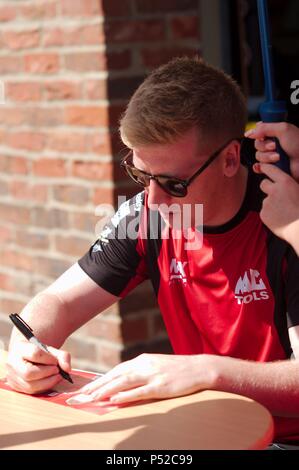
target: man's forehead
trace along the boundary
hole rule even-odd
[[[144,145],[140,145],[133,147],[133,153],[135,158],[142,160],[147,160],[153,158],[157,158],[168,159],[179,158],[182,154],[184,159],[191,159],[199,154],[200,150],[205,147],[200,141],[198,131],[194,129],[192,129],[185,133],[181,136],[168,143],[150,144]]]

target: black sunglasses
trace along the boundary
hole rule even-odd
[[[134,182],[141,186],[145,187],[149,186],[151,180],[155,180],[160,187],[167,193],[175,197],[185,197],[187,194],[187,189],[196,177],[200,175],[233,140],[241,142],[242,138],[231,139],[214,152],[207,160],[189,179],[185,180],[165,175],[152,175],[136,168],[132,163],[133,152],[131,149],[129,152],[122,160],[120,164],[122,168],[124,168],[127,174],[132,178]]]

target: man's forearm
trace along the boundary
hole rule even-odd
[[[236,359],[228,357],[213,356],[213,361],[216,372],[216,379],[214,388],[220,391],[224,391],[243,395],[248,397],[254,399],[268,408],[274,415],[287,416],[299,416],[299,361],[295,360],[289,360],[265,363],[260,363]]]
[[[60,348],[70,333],[67,326],[65,319],[67,316],[65,311],[66,307],[56,294],[51,294],[47,292],[42,292],[33,298],[25,307],[21,313],[22,318],[30,325],[38,339],[48,345],[58,348]],[[16,340],[20,338],[24,339],[23,335],[14,327],[10,341],[10,345]]]

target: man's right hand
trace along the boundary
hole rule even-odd
[[[245,136],[252,139],[255,139],[256,159],[261,163],[274,163],[278,161],[280,157],[276,150],[276,145],[270,138],[276,137],[279,141],[282,148],[286,153],[290,160],[290,168],[292,176],[299,182],[299,128],[292,124],[283,122],[279,123],[268,123],[258,122],[255,128],[250,130],[245,133]]]
[[[68,352],[51,347],[48,347],[50,354],[43,351],[28,341],[20,340],[15,340],[10,346],[6,366],[7,370],[7,374],[6,378],[8,383],[14,390],[29,394],[37,394],[53,388],[62,378],[58,371],[57,363],[60,367],[67,372],[71,372],[70,355]]]

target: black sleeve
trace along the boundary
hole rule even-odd
[[[299,325],[299,258],[291,246],[290,245],[286,254],[286,263],[287,261],[286,270],[286,295],[288,318],[288,327],[296,326]]]
[[[140,228],[141,222],[144,212],[144,193],[139,193],[133,198],[123,203],[107,225],[105,225],[98,239],[89,250],[78,262],[81,268],[101,287],[115,296],[123,297],[131,290],[143,281],[147,276],[140,235]]]

